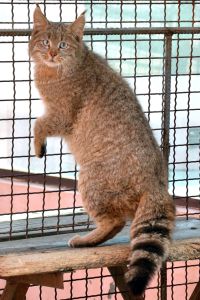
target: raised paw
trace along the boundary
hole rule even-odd
[[[43,144],[41,148],[40,155],[39,153],[39,158],[42,158],[46,153],[46,144]]]
[[[81,240],[81,236],[77,235],[73,237],[68,241],[68,246],[73,248],[80,247],[82,246],[83,248],[83,246]]]
[[[43,146],[35,146],[35,152],[37,157],[42,158],[46,153],[46,144],[41,145]]]

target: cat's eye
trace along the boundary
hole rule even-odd
[[[43,40],[43,45],[47,47],[48,45],[49,47],[49,40]]]
[[[65,49],[69,46],[68,45],[65,41],[61,41],[59,44],[59,48],[61,49]]]

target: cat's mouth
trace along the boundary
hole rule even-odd
[[[61,64],[60,63],[60,62],[54,59],[55,58],[52,58],[45,60],[45,63],[50,67],[55,67]]]
[[[52,55],[47,54],[45,55],[44,55],[43,59],[46,65],[48,65],[50,67],[55,67],[59,65],[60,65],[61,62],[60,61],[59,57],[56,55],[52,56]]]

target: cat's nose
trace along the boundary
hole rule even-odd
[[[53,58],[57,55],[57,51],[53,49],[50,49],[49,51],[49,55]]]

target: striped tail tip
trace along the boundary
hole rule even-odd
[[[137,260],[136,260],[134,264],[130,266],[130,270],[125,274],[125,278],[128,286],[134,296],[141,296],[143,295],[148,284],[155,272],[157,268],[155,264],[153,262],[146,258],[141,258]]]

